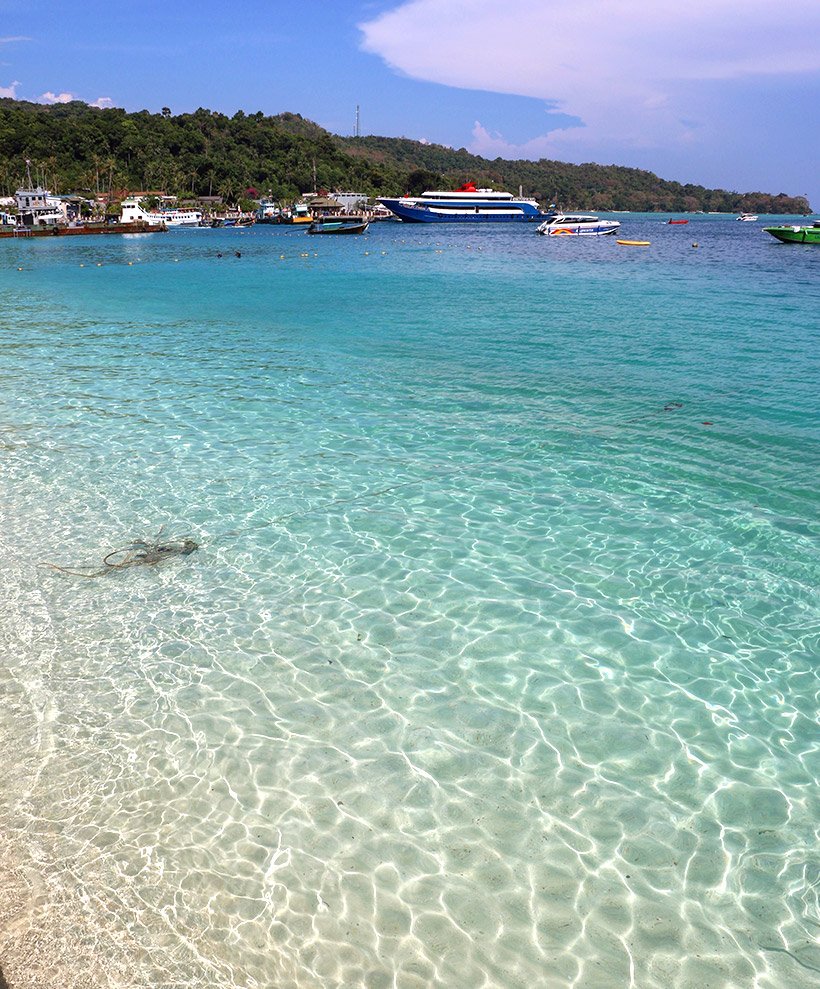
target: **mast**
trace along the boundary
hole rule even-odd
[[[360,137],[360,108],[357,103],[355,114],[355,137],[358,138]]]

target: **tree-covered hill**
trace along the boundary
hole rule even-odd
[[[804,198],[760,193],[741,194],[662,180],[650,172],[618,166],[576,165],[553,161],[489,160],[447,147],[388,137],[340,138],[293,112],[272,116],[239,112],[231,117],[205,109],[179,115],[94,108],[78,101],[50,106],[0,98],[0,194],[10,195],[24,179],[26,158],[52,191],[97,193],[109,190],[163,190],[183,196],[220,195],[231,201],[250,189],[287,201],[312,188],[353,189],[373,195],[402,194],[436,186],[451,187],[467,180],[523,193],[567,208],[686,211],[809,212]]]

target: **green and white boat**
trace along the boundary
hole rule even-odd
[[[782,225],[763,228],[765,231],[784,243],[815,244],[820,244],[820,221],[814,221],[811,226],[791,225]]]

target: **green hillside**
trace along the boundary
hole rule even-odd
[[[352,189],[374,195],[402,194],[436,186],[451,187],[467,180],[524,193],[566,208],[681,211],[688,210],[804,213],[810,209],[804,198],[762,193],[737,193],[666,181],[649,172],[612,165],[573,165],[555,161],[489,160],[447,147],[388,137],[341,138],[295,113],[273,115],[238,113],[231,117],[205,109],[180,115],[93,108],[79,101],[49,106],[0,98],[0,194],[9,195],[25,178],[25,158],[53,192],[97,192],[160,189],[183,196],[219,195],[233,201],[249,190],[288,201],[313,188]]]

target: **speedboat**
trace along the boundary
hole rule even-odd
[[[620,225],[620,221],[601,219],[595,215],[578,214],[552,213],[537,229],[537,233],[549,236],[563,236],[586,235],[602,236],[616,233]]]
[[[548,215],[541,211],[535,199],[516,197],[511,193],[477,187],[470,181],[454,191],[426,191],[417,197],[407,196],[396,198],[380,197],[378,201],[404,222],[524,222],[541,221]]]
[[[791,225],[784,225],[762,228],[769,234],[784,243],[820,244],[820,221],[814,221],[811,226]]]
[[[736,217],[736,220],[746,222],[756,222],[758,219],[758,215],[749,213],[742,213]]]

